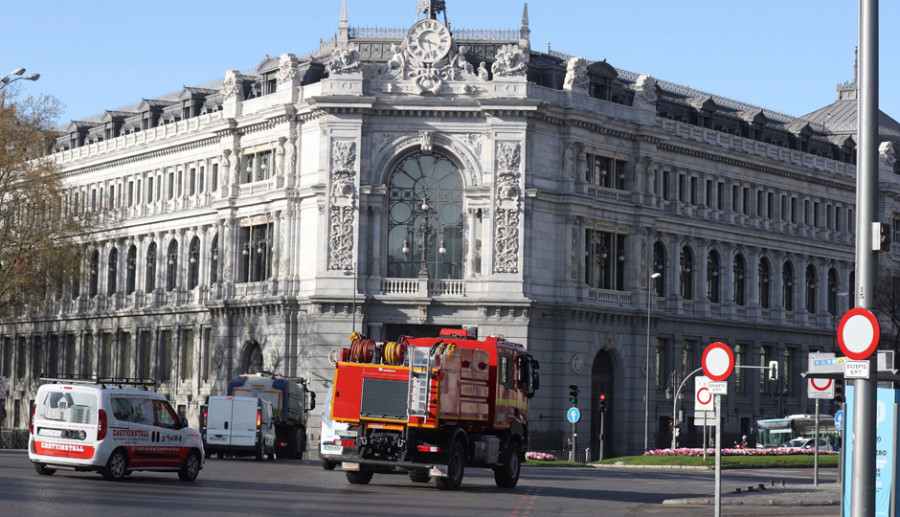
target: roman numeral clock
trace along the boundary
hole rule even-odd
[[[408,50],[412,56],[424,63],[434,63],[447,55],[451,47],[451,36],[448,28],[437,20],[431,19],[423,19],[414,24],[408,33],[406,38]]]

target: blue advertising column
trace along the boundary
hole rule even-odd
[[[888,517],[894,515],[892,509],[896,505],[898,490],[896,479],[896,467],[898,463],[897,435],[894,433],[898,423],[897,404],[900,398],[896,389],[878,387],[876,392],[877,402],[876,434],[875,517]],[[845,423],[845,441],[842,445],[841,453],[845,455],[843,459],[844,471],[843,496],[843,517],[850,517],[850,500],[853,445],[853,393],[854,387],[849,385],[845,389],[846,396]]]

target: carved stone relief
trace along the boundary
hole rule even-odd
[[[331,75],[338,74],[361,72],[360,53],[354,46],[347,48],[335,48],[329,61],[327,67]]]
[[[495,256],[496,254],[495,273],[518,273],[519,229],[519,198],[520,192],[519,183],[521,176],[520,170],[521,162],[521,144],[510,142],[500,142],[497,146],[497,205],[495,221],[496,227]]]
[[[491,71],[494,76],[520,76],[525,75],[527,68],[527,57],[523,49],[517,45],[513,44],[508,44],[501,47],[497,52],[495,61],[492,66]]]
[[[633,108],[656,111],[656,105],[658,96],[656,91],[657,85],[656,81],[653,77],[646,75],[641,75],[637,80],[635,86],[635,94],[633,104]]]
[[[280,86],[287,83],[292,83],[297,76],[297,71],[293,66],[292,55],[288,53],[280,55],[279,66],[279,70],[276,77],[278,85]]]
[[[329,270],[352,270],[353,227],[356,192],[355,178],[356,150],[356,142],[335,140],[332,149],[332,185],[330,199],[329,243]]]
[[[567,91],[571,91],[577,93],[587,94],[589,92],[590,82],[587,65],[588,61],[581,57],[572,57],[567,64],[567,70],[564,82],[563,89]]]

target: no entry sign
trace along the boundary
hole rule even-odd
[[[841,319],[837,332],[837,337],[840,348],[846,357],[855,360],[863,360],[868,358],[876,349],[880,339],[880,327],[876,317],[868,310],[864,308],[854,308],[847,312]]]
[[[704,350],[702,358],[702,365],[705,376],[714,381],[725,381],[731,374],[734,367],[734,357],[732,351],[726,344],[720,342],[716,342],[711,344]]]
[[[695,391],[694,406],[695,412],[708,411],[714,411],[713,397],[708,388],[710,380],[704,376],[699,376],[695,378]]]
[[[808,398],[813,399],[834,399],[834,379],[818,378],[808,378]]]

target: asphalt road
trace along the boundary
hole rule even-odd
[[[138,472],[119,482],[104,481],[98,474],[61,471],[52,476],[37,476],[24,451],[4,451],[0,451],[0,514],[22,516],[102,515],[107,516],[209,515],[222,516],[270,515],[437,516],[441,515],[529,517],[534,516],[696,516],[714,514],[712,505],[662,505],[666,499],[711,497],[714,492],[712,471],[525,467],[516,489],[498,489],[489,470],[467,469],[461,490],[453,492],[437,490],[433,484],[412,483],[405,474],[378,474],[369,485],[350,485],[341,471],[324,471],[315,460],[257,462],[251,459],[209,459],[195,483],[180,482],[176,474]],[[812,472],[807,469],[723,471],[723,492],[733,492],[734,487],[785,481],[786,489],[810,487]],[[839,516],[838,506],[781,506],[723,505],[723,516],[783,515],[804,516]],[[835,469],[822,470],[821,483],[834,483]]]

